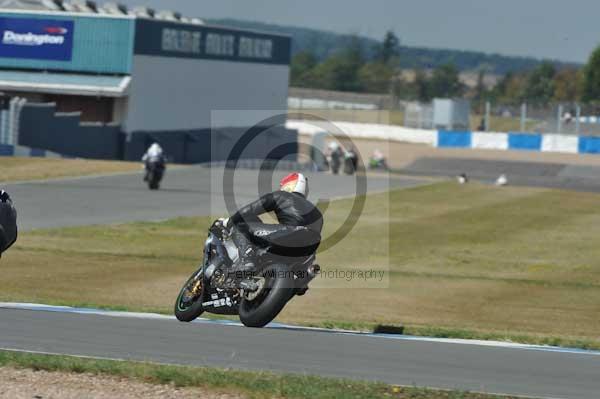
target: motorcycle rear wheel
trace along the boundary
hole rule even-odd
[[[195,277],[199,272],[195,272],[187,281],[182,288],[177,298],[174,308],[174,314],[179,321],[186,322],[190,322],[197,318],[204,312],[204,308],[202,306],[203,296],[203,281],[197,281]],[[191,292],[195,284],[200,284],[200,288],[196,287],[196,291],[200,290],[195,295]],[[185,301],[186,298],[189,298],[190,294],[194,297],[192,301]]]
[[[239,307],[239,314],[240,320],[246,327],[263,327],[272,321],[281,311],[287,303],[295,294],[294,281],[288,266],[282,265],[275,265],[264,270],[261,274],[266,280],[265,286],[258,296],[252,302],[243,297]]]

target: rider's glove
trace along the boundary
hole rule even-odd
[[[227,228],[228,219],[220,218],[216,220],[215,220],[209,230],[219,238],[222,239],[226,238],[229,234],[229,230]]]

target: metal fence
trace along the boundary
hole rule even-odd
[[[291,88],[287,106],[291,113],[303,113],[307,119],[311,115],[333,121],[338,121],[406,126],[411,128],[432,129],[434,117],[432,104],[397,100],[390,95],[376,95]],[[474,131],[551,133],[600,136],[600,107],[574,103],[562,103],[540,106],[525,103],[514,105],[472,102],[470,116],[470,129]]]

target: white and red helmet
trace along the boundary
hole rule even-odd
[[[304,196],[308,196],[308,179],[301,173],[294,172],[290,174],[283,178],[280,182],[280,190],[292,193],[298,193]]]

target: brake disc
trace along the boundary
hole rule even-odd
[[[263,290],[265,286],[266,281],[264,277],[255,277],[254,279],[258,287],[255,291],[247,292],[243,292],[243,296],[246,300],[251,301],[255,300],[260,294]]]

